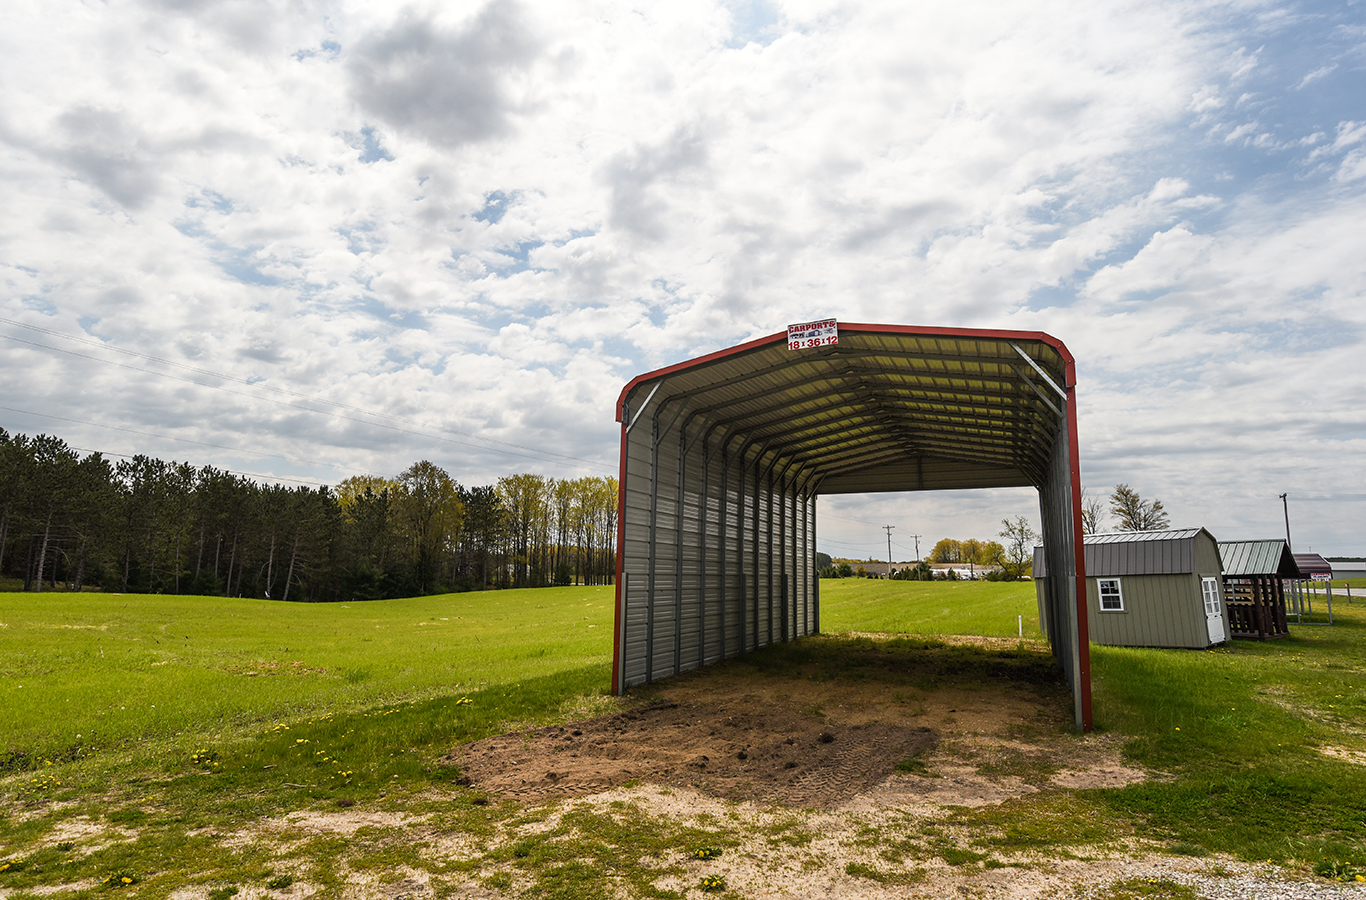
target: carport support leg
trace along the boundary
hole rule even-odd
[[[685,479],[687,444],[686,439],[686,420],[679,430],[678,467],[675,519],[674,621],[673,628],[673,674],[678,675],[681,671],[681,652],[683,597],[683,535],[685,520],[684,510],[685,500]]]
[[[820,579],[818,573],[814,573],[812,579],[814,588],[813,597],[813,612],[814,616],[812,634],[820,634]],[[811,546],[813,573],[815,561],[817,528],[817,505],[813,502],[811,506],[810,516],[811,528]]]

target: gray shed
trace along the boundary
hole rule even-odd
[[[1084,547],[1089,633],[1091,641],[1105,645],[1201,649],[1226,642],[1231,632],[1222,589],[1222,565],[1218,542],[1203,528],[1177,530],[1096,534],[1084,536]],[[1034,573],[1041,603],[1048,580],[1046,561],[1036,547]]]
[[[1055,656],[1072,688],[1077,728],[1089,731],[1091,720],[1090,676],[1080,539],[1080,472],[1076,431],[1075,362],[1063,343],[1045,333],[826,322],[802,326],[638,376],[623,389],[617,409],[621,432],[613,691],[626,689],[820,631],[820,598],[815,569],[818,497],[830,494],[1030,486],[1038,490],[1045,554],[1057,574],[1042,604]]]

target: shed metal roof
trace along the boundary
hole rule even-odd
[[[1316,575],[1331,575],[1332,569],[1331,564],[1319,554],[1313,553],[1295,553],[1293,557],[1298,568],[1303,576]]]
[[[1084,544],[1143,543],[1157,541],[1170,541],[1189,540],[1203,530],[1203,528],[1151,531],[1130,531],[1089,534],[1084,537]]]
[[[623,389],[618,405],[618,421],[647,405],[631,394],[667,380],[669,400],[683,421],[708,421],[709,435],[721,441],[738,434],[817,477],[821,494],[1041,485],[1066,398],[1065,388],[1075,383],[1073,359],[1060,342],[1044,333],[868,325],[840,323],[838,345],[793,351],[777,335],[637,377]]]
[[[1300,578],[1300,572],[1283,539],[1247,541],[1220,541],[1219,546],[1225,575],[1232,576],[1274,575],[1280,578]]]
[[[1158,531],[1119,532],[1084,535],[1084,559],[1086,576],[1091,577],[1161,574],[1184,574],[1194,571],[1194,542],[1202,534],[1212,541],[1213,537],[1203,528]],[[1041,548],[1036,548],[1034,575],[1040,578],[1048,576]]]

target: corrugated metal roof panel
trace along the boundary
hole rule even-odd
[[[1099,533],[1086,535],[1084,539],[1084,544],[1141,543],[1160,541],[1172,541],[1189,540],[1204,529],[1200,528],[1171,530]]]
[[[622,403],[633,387],[664,377],[668,388],[656,401],[670,406],[665,420],[707,421],[710,436],[717,441],[748,440],[768,448],[765,458],[788,460],[800,470],[820,474],[819,494],[978,486],[1036,486],[1041,483],[1060,416],[1057,406],[1062,401],[1039,374],[1041,369],[1058,385],[1065,384],[1068,360],[1051,344],[1028,335],[890,332],[879,326],[840,325],[839,344],[814,350],[791,351],[785,343],[757,342],[733,352],[644,375],[623,390]]]
[[[1097,577],[1149,574],[1181,574],[1194,571],[1194,540],[1202,533],[1209,534],[1202,528],[1159,531],[1103,533],[1084,535],[1085,568],[1088,577]],[[1041,565],[1043,554],[1036,547],[1034,577],[1047,577],[1046,567]]]
[[[1294,553],[1293,557],[1297,567],[1303,576],[1318,575],[1330,575],[1332,570],[1329,562],[1320,555],[1315,553]]]
[[[1231,576],[1274,575],[1284,578],[1299,578],[1299,570],[1283,539],[1268,540],[1219,542],[1219,547],[1224,566],[1224,574]]]

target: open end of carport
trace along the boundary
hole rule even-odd
[[[1032,486],[1039,492],[1044,552],[1050,571],[1071,577],[1050,578],[1041,605],[1045,630],[1073,693],[1077,728],[1090,730],[1091,716],[1073,358],[1060,341],[1042,333],[841,323],[836,342],[809,349],[791,349],[784,332],[639,376],[623,389],[617,409],[622,424],[613,692],[819,631],[820,604],[815,565],[818,496],[825,494]]]

